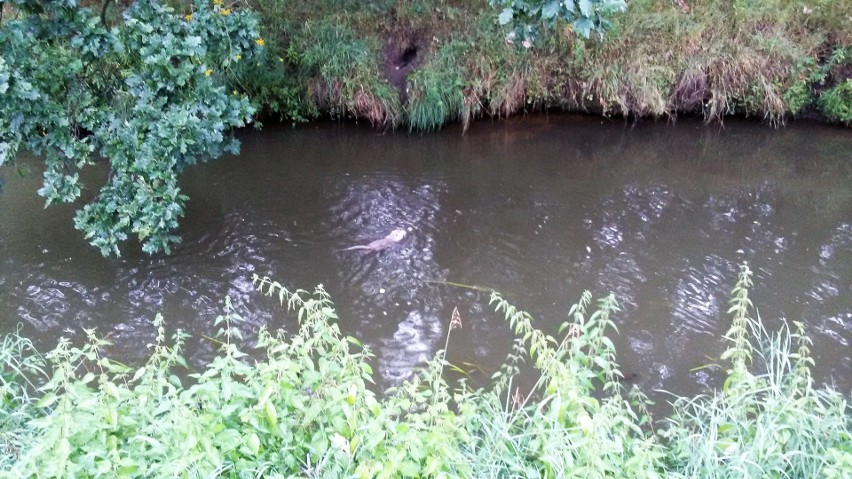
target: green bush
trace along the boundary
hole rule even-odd
[[[260,330],[254,358],[238,349],[240,317],[225,300],[225,314],[217,319],[220,352],[199,372],[181,377],[183,335],[179,332],[167,343],[162,318],[155,319],[158,334],[149,360],[140,367],[127,367],[100,354],[106,343],[89,330],[89,343],[79,348],[64,340],[52,351],[41,357],[24,338],[10,334],[0,348],[4,366],[0,379],[0,477],[528,477],[639,478],[692,477],[848,477],[852,463],[849,408],[839,393],[812,387],[808,341],[800,330],[769,335],[749,313],[749,270],[744,268],[732,302],[731,346],[723,356],[731,364],[724,390],[695,398],[678,398],[667,428],[658,434],[649,422],[642,393],[622,391],[613,343],[606,337],[618,308],[612,296],[599,300],[593,312],[591,293],[584,293],[557,338],[534,328],[531,317],[494,293],[491,300],[517,336],[512,352],[487,389],[473,389],[463,382],[453,390],[444,379],[446,345],[415,378],[379,397],[368,388],[372,375],[369,350],[339,332],[332,303],[323,289],[291,292],[269,279],[254,277],[257,288],[298,312],[299,330],[291,335]],[[532,363],[537,380],[530,391],[514,388],[523,360]],[[768,372],[755,374],[748,366],[761,357]],[[463,319],[454,311],[446,340]]]
[[[174,234],[188,198],[180,191],[178,176],[187,166],[238,150],[238,142],[228,136],[230,129],[248,124],[254,110],[246,97],[224,85],[239,64],[262,52],[265,41],[258,33],[258,18],[249,11],[227,8],[221,1],[196,0],[187,12],[179,12],[157,0],[137,0],[114,21],[108,14],[110,2],[104,2],[102,8],[81,7],[76,0],[9,1],[17,14],[0,22],[0,165],[13,162],[20,148],[44,158],[46,166],[41,194],[48,204],[75,201],[83,195],[78,171],[102,158],[109,162],[110,174],[105,185],[77,213],[74,226],[105,255],[119,254],[119,244],[135,235],[145,252],[167,251],[179,238]]]
[[[613,27],[609,17],[619,12],[624,12],[627,8],[627,3],[623,0],[570,0],[566,1],[552,0],[534,0],[526,1],[504,0],[488,0],[493,7],[503,7],[499,15],[498,20],[501,25],[512,24],[513,28],[512,36],[520,41],[526,39],[534,39],[538,34],[539,27],[543,24],[549,29],[554,29],[559,23],[568,24],[577,35],[588,38],[594,33],[602,36],[604,32]]]
[[[801,81],[797,81],[791,85],[784,91],[783,96],[784,104],[790,114],[795,116],[802,112],[807,107],[813,102],[813,90],[807,82]]]
[[[826,91],[820,95],[819,104],[823,113],[831,120],[848,124],[852,124],[852,79],[846,79],[845,81]]]

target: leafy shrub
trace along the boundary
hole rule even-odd
[[[261,51],[264,41],[257,32],[258,20],[251,12],[228,8],[219,1],[197,0],[188,13],[180,13],[156,0],[136,0],[115,25],[106,21],[107,1],[100,12],[71,0],[39,2],[20,0],[10,2],[19,15],[0,24],[0,165],[13,161],[17,151],[23,148],[45,159],[44,185],[39,191],[48,204],[76,201],[82,194],[78,171],[101,156],[110,162],[110,177],[94,198],[76,213],[75,225],[102,254],[119,254],[119,244],[134,234],[146,252],[167,251],[178,239],[174,234],[187,199],[178,186],[177,175],[187,166],[238,150],[238,142],[226,136],[228,129],[246,125],[254,109],[244,96],[228,91],[223,83],[235,66]]]
[[[846,79],[845,81],[828,90],[820,95],[819,103],[822,111],[829,119],[848,124],[852,124],[852,79]]]
[[[527,1],[505,0],[489,0],[490,5],[504,7],[499,16],[500,25],[512,24],[514,28],[512,33],[514,38],[521,40],[533,39],[538,35],[539,25],[543,24],[551,30],[560,21],[569,24],[574,32],[581,37],[588,38],[593,32],[601,35],[612,27],[609,17],[615,13],[625,11],[627,7],[625,0],[535,0]]]
[[[0,347],[5,367],[0,379],[0,477],[627,477],[847,477],[852,460],[849,409],[840,394],[812,388],[808,339],[799,331],[771,336],[749,314],[749,271],[744,269],[734,296],[731,346],[724,355],[732,363],[724,389],[709,396],[677,399],[671,425],[660,435],[650,426],[642,393],[622,391],[613,343],[604,334],[615,326],[609,316],[619,310],[612,295],[599,301],[591,314],[592,294],[584,293],[557,339],[533,327],[531,317],[494,293],[491,300],[517,336],[511,355],[488,389],[473,389],[463,383],[453,391],[444,378],[446,345],[414,379],[380,397],[367,388],[372,376],[369,350],[339,332],[333,305],[321,285],[313,293],[290,291],[268,278],[253,278],[258,289],[296,310],[300,326],[294,334],[258,332],[258,360],[239,350],[241,318],[225,300],[225,314],[217,318],[220,353],[188,381],[176,374],[176,367],[186,367],[182,354],[184,335],[179,332],[167,343],[162,318],[155,319],[158,334],[148,363],[132,369],[100,354],[106,343],[89,330],[89,343],[77,349],[64,340],[45,357],[33,352],[27,340],[11,334]],[[523,360],[533,364],[537,380],[529,392],[513,388]],[[767,374],[752,374],[747,366],[757,357],[767,360]],[[459,325],[463,319],[454,311],[448,334]],[[755,334],[764,341],[762,350],[751,345]]]
[[[790,114],[796,115],[802,112],[806,107],[810,105],[813,100],[813,93],[812,89],[807,82],[801,81],[796,81],[785,90],[783,94],[783,100],[786,107]]]

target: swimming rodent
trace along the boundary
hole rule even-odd
[[[372,251],[378,251],[400,242],[407,234],[405,230],[400,228],[392,231],[385,237],[371,242],[365,245],[358,245],[343,249],[341,251],[363,250]]]

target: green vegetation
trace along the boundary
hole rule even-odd
[[[333,305],[324,290],[291,292],[266,278],[254,278],[257,288],[298,312],[299,328],[295,334],[258,332],[258,359],[252,359],[238,348],[240,317],[226,300],[226,314],[218,318],[220,352],[203,370],[181,377],[183,335],[179,332],[167,343],[162,318],[156,318],[158,333],[149,362],[135,369],[110,360],[100,352],[107,343],[89,331],[90,342],[79,349],[64,341],[43,357],[18,335],[7,336],[0,350],[4,367],[0,379],[0,477],[623,477],[627,478],[692,477],[848,477],[852,467],[852,426],[849,405],[840,393],[811,384],[809,342],[798,323],[795,332],[768,333],[750,314],[750,271],[744,266],[732,300],[733,323],[727,335],[729,347],[721,357],[731,363],[723,389],[706,396],[676,399],[671,419],[654,423],[648,418],[644,395],[621,388],[613,344],[604,333],[615,327],[610,316],[619,310],[612,296],[599,300],[593,311],[591,293],[585,292],[557,338],[534,328],[530,317],[494,293],[491,301],[517,335],[511,355],[487,389],[473,389],[463,382],[452,388],[444,378],[446,346],[413,380],[379,397],[370,390],[369,352],[337,329]],[[535,374],[537,381],[530,392],[512,387],[520,374]],[[452,347],[451,332],[463,319],[455,312],[448,328],[447,347]],[[535,366],[535,371],[519,372],[524,360]]]
[[[509,35],[511,39],[534,41],[538,35],[539,25],[543,23],[547,29],[552,30],[561,22],[570,25],[573,31],[588,39],[593,31],[602,34],[613,27],[608,17],[615,13],[625,11],[627,7],[625,0],[539,0],[535,1],[513,0],[489,0],[490,5],[504,7],[498,18],[500,25],[512,24],[514,28]]]
[[[0,1],[0,165],[11,164],[20,149],[45,158],[43,195],[49,204],[87,199],[74,223],[102,254],[119,254],[119,244],[134,236],[148,253],[170,250],[187,198],[178,187],[178,174],[189,166],[238,149],[228,130],[248,124],[256,110],[296,122],[324,115],[365,120],[378,127],[422,131],[460,120],[466,129],[474,119],[552,107],[637,117],[699,114],[710,120],[736,114],[759,116],[777,124],[789,116],[818,110],[831,121],[852,124],[852,3],[831,1],[749,0],[634,0],[625,13],[619,0],[497,1],[502,11],[477,0],[355,1],[308,0],[173,1],[139,0],[126,9],[109,1]],[[507,361],[486,389],[448,383],[443,374],[452,330],[462,319],[454,314],[445,346],[415,379],[381,396],[371,391],[370,351],[338,331],[333,305],[324,290],[290,292],[276,282],[255,277],[257,288],[299,312],[296,334],[257,332],[258,360],[240,350],[240,317],[225,300],[226,313],[217,319],[219,354],[198,373],[181,356],[185,336],[179,332],[167,341],[162,317],[155,320],[158,334],[147,364],[130,368],[102,355],[108,342],[89,330],[89,343],[79,348],[65,341],[43,356],[18,334],[5,337],[0,349],[0,477],[766,477],[848,477],[852,472],[852,432],[849,407],[841,393],[812,385],[809,341],[801,324],[770,334],[750,313],[750,271],[744,267],[733,294],[727,379],[721,392],[674,400],[672,416],[661,423],[650,420],[642,392],[623,390],[613,344],[606,336],[618,307],[612,295],[592,305],[591,293],[583,294],[557,338],[535,328],[532,318],[494,293],[492,302],[518,337]],[[109,162],[109,176],[96,195],[84,195],[78,171],[101,160]],[[536,381],[529,392],[513,389],[525,360],[533,364]]]
[[[467,127],[474,118],[553,108],[632,117],[674,117],[680,114],[696,114],[715,121],[733,114],[761,117],[776,125],[795,115],[820,115],[842,123],[851,104],[843,90],[852,73],[852,3],[827,0],[801,1],[631,0],[626,11],[617,14],[621,1],[565,2],[511,1],[437,0],[355,2],[248,0],[246,4],[260,13],[270,48],[280,60],[279,70],[288,72],[282,84],[251,81],[264,75],[247,75],[244,87],[272,105],[268,112],[297,120],[321,115],[368,120],[379,127],[429,130],[459,119]],[[516,31],[500,25],[509,21],[509,12]],[[521,41],[525,36],[537,32],[534,42]],[[595,20],[573,14],[594,12]],[[317,25],[332,26],[335,36]],[[326,69],[310,68],[314,65],[332,65]],[[277,97],[272,91],[287,92]]]
[[[823,93],[820,97],[820,107],[827,117],[836,121],[848,124],[852,124],[852,77]]]
[[[518,0],[372,0],[139,0],[129,4],[104,0],[0,1],[0,166],[11,163],[20,149],[45,158],[44,186],[38,191],[48,203],[86,201],[75,217],[75,225],[104,255],[119,254],[119,244],[133,237],[147,253],[171,250],[187,198],[178,187],[178,175],[186,167],[238,149],[228,130],[248,124],[254,113],[294,122],[325,116],[369,121],[375,127],[425,131],[459,120],[466,130],[475,118],[555,108],[629,117],[674,117],[685,112],[719,120],[730,114],[758,116],[776,125],[795,115],[817,116],[848,125],[852,116],[852,3],[829,0],[634,0],[626,7],[623,0],[522,1]],[[110,175],[98,192],[84,191],[78,171],[102,158],[110,163]]]
[[[9,2],[14,10],[5,14],[0,30],[0,165],[13,162],[19,148],[45,158],[44,185],[39,191],[48,204],[75,201],[83,195],[78,171],[104,157],[111,164],[109,177],[96,196],[84,195],[89,202],[78,211],[74,224],[102,254],[119,254],[119,244],[134,235],[147,253],[167,250],[179,239],[174,235],[187,198],[177,185],[178,174],[189,165],[238,150],[238,143],[226,136],[229,129],[246,125],[254,111],[247,98],[226,87],[226,79],[234,67],[262,49],[263,39],[258,36],[258,17],[248,12],[230,10],[218,0],[212,4],[199,0],[184,12],[178,12],[156,0],[135,1],[129,9],[115,14],[107,1],[99,9],[79,7],[76,0],[31,1],[18,0]]]

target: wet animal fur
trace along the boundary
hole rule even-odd
[[[398,243],[404,239],[406,235],[406,231],[403,229],[395,229],[383,238],[371,242],[365,245],[358,245],[343,249],[342,251],[364,250],[369,251],[378,251]]]

